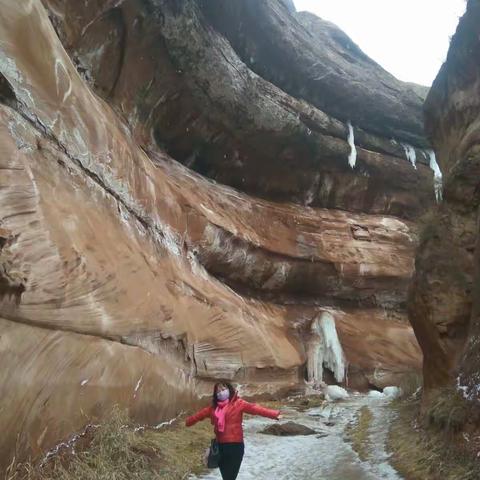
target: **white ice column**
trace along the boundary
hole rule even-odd
[[[355,167],[356,163],[357,156],[357,152],[355,144],[354,132],[353,127],[350,121],[348,121],[347,124],[349,132],[348,137],[348,142],[351,149],[349,156],[348,161],[349,164],[352,169]]]
[[[307,359],[307,368],[308,380],[319,384],[323,379],[323,369],[325,367],[332,371],[337,382],[342,382],[345,377],[345,359],[342,347],[339,340],[334,318],[329,312],[325,312],[316,317],[311,326],[311,336],[308,344]]]
[[[415,169],[417,169],[416,164],[416,153],[414,147],[408,144],[404,143],[401,144],[405,152],[407,158]]]
[[[433,150],[429,150],[427,151],[430,161],[430,167],[434,173],[434,187],[435,195],[437,203],[441,201],[443,196],[443,178],[442,173],[438,164],[436,158],[435,154]]]

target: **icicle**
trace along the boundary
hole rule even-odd
[[[348,142],[351,148],[351,151],[349,155],[348,162],[350,166],[353,170],[356,164],[357,153],[355,145],[354,136],[354,131],[352,125],[350,121],[347,122],[347,123],[349,131],[348,140]]]
[[[426,150],[430,160],[430,167],[434,173],[434,185],[435,195],[437,203],[441,201],[443,197],[443,192],[442,173],[438,164],[436,158],[435,154],[433,150]]]
[[[323,367],[325,366],[333,372],[335,378],[338,382],[342,382],[345,377],[345,360],[342,348],[337,334],[334,317],[325,311],[320,317],[318,317],[313,321],[311,329],[312,336],[309,343],[307,372],[309,381],[313,381],[319,384],[323,379]]]
[[[406,157],[410,162],[415,169],[417,169],[416,164],[416,153],[414,148],[410,145],[405,143],[401,143],[406,155]]]

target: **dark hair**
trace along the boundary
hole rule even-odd
[[[218,382],[214,385],[213,392],[212,403],[214,407],[216,407],[218,402],[217,395],[218,388],[221,384],[222,385],[227,387],[230,393],[230,399],[233,399],[234,395],[235,395],[236,391],[232,384],[228,382]]]

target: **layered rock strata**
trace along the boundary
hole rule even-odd
[[[228,378],[260,392],[303,383],[312,324],[325,312],[333,317],[348,367],[347,380],[358,387],[385,386],[420,365],[420,352],[406,317],[406,289],[413,270],[416,216],[433,202],[432,174],[422,157],[425,141],[420,139],[416,144],[417,169],[411,165],[400,142],[422,137],[408,119],[393,143],[380,128],[369,131],[369,122],[353,117],[357,156],[356,168],[349,167],[348,124],[315,106],[310,98],[299,99],[249,68],[208,16],[201,1],[107,1],[85,2],[54,0],[7,1],[0,8],[0,206],[0,386],[2,395],[0,457],[4,468],[15,454],[38,454],[86,423],[98,419],[116,403],[129,409],[138,421],[152,422],[173,416],[189,406],[214,378]],[[286,20],[304,29],[281,3],[267,3]]]
[[[104,98],[125,116],[138,142],[152,150],[165,149],[173,158],[205,176],[253,195],[276,201],[292,201],[306,205],[416,218],[432,201],[431,175],[422,135],[421,98],[409,85],[398,81],[370,60],[338,29],[330,24],[314,35],[300,20],[304,14],[291,15],[282,2],[269,0],[265,2],[200,2],[183,0],[179,2],[130,0],[119,3],[102,1],[95,10],[86,2],[45,0],[63,43],[83,75]],[[347,160],[351,148],[347,142],[348,120],[352,121],[357,152],[356,168],[352,170]],[[238,36],[251,42],[257,50],[264,44],[271,47],[252,65],[251,52],[237,40]],[[404,142],[410,142],[418,160],[417,171],[405,160]],[[291,88],[282,80],[287,74],[306,91]],[[333,70],[337,73],[322,80],[314,80]],[[286,61],[271,64],[277,56]],[[266,70],[258,70],[256,65],[265,65]],[[377,109],[385,113],[376,118]],[[308,54],[301,54],[309,46]]]

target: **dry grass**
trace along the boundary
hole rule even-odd
[[[429,407],[426,412],[426,418],[431,426],[447,432],[459,432],[468,420],[470,408],[458,390],[451,388],[436,391],[432,396]]]
[[[82,443],[75,446],[77,453],[64,452],[50,460],[46,466],[41,467],[37,464],[29,462],[12,466],[4,480],[176,480],[185,479],[192,473],[197,474],[203,471],[202,457],[213,436],[212,424],[207,420],[187,429],[181,419],[171,426],[164,427],[160,430],[148,429],[135,431],[135,426],[130,424],[127,413],[115,408],[110,417],[98,428],[90,433],[87,439],[82,439]],[[297,397],[288,405],[300,410],[316,407],[323,403],[323,397],[319,396]],[[271,401],[261,403],[271,408],[281,409],[286,405],[285,401]]]
[[[316,408],[322,406],[325,402],[324,395],[306,395],[308,396],[294,397],[293,401],[287,403],[287,405],[301,412],[305,411],[309,409]]]
[[[399,386],[402,392],[401,397],[406,399],[411,397],[415,394],[420,391],[423,386],[423,375],[419,372],[410,372],[403,375],[399,382]]]
[[[347,426],[346,431],[347,440],[351,443],[353,449],[359,456],[362,461],[367,461],[371,450],[371,444],[369,438],[370,433],[369,432],[373,419],[373,415],[367,406],[363,406],[356,415],[355,421]]]
[[[322,406],[325,402],[324,396],[320,394],[316,395],[302,395],[291,397],[287,399],[280,400],[276,400],[262,401],[260,405],[273,409],[282,410],[286,408],[291,408],[301,412],[314,408]]]
[[[474,480],[480,478],[480,465],[471,454],[467,452],[460,436],[439,427],[448,423],[438,423],[435,419],[435,428],[430,424],[422,425],[419,421],[420,406],[419,401],[412,401],[395,402],[392,406],[398,413],[397,418],[393,421],[390,429],[388,447],[392,454],[391,461],[395,468],[406,478],[410,480]],[[443,407],[450,401],[446,401],[442,406],[438,404],[434,409],[437,415],[444,419],[448,417]]]
[[[308,410],[306,409],[316,408],[321,406],[325,403],[325,399],[323,395],[311,395],[303,398],[300,402],[296,403],[296,408],[297,408],[301,411]]]
[[[203,469],[201,457],[212,436],[212,426],[206,421],[186,430],[182,422],[159,431],[153,430],[136,431],[129,425],[127,414],[115,409],[110,418],[95,431],[86,449],[74,455],[71,454],[53,459],[48,465],[42,468],[29,464],[20,465],[7,476],[7,480],[174,480],[185,479],[191,473],[200,473]]]

